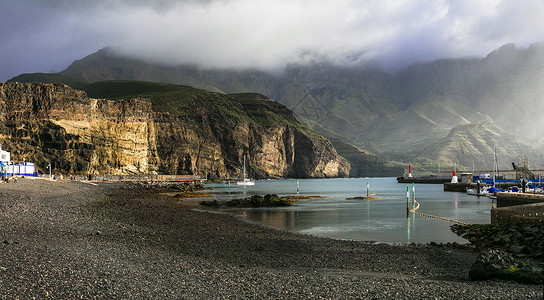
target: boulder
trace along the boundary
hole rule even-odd
[[[493,278],[512,280],[522,283],[537,284],[543,282],[543,278],[542,269],[515,260],[513,256],[505,251],[497,250],[487,250],[481,252],[476,261],[471,268],[469,272],[469,275],[472,280],[485,280]]]

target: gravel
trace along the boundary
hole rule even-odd
[[[0,298],[5,299],[226,299],[300,299],[438,299],[443,298],[466,299],[543,299],[543,287],[498,280],[477,282],[469,280],[468,273],[478,254],[462,248],[418,244],[406,245],[375,244],[368,242],[343,241],[296,234],[245,222],[231,215],[195,210],[153,190],[123,183],[98,183],[94,185],[75,181],[53,182],[42,180],[22,179],[17,183],[0,184]]]

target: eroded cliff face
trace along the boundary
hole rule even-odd
[[[11,151],[13,160],[34,161],[41,171],[51,162],[55,170],[64,173],[95,174],[99,173],[124,174],[147,173],[184,174],[206,174],[220,178],[237,176],[244,154],[248,160],[247,168],[250,174],[259,178],[276,177],[340,177],[349,175],[349,164],[343,158],[339,157],[329,141],[311,132],[304,132],[288,123],[258,126],[248,118],[232,118],[220,115],[213,105],[200,103],[185,114],[154,112],[150,101],[145,99],[110,100],[89,98],[84,92],[74,90],[62,84],[38,84],[0,83],[0,142],[5,150]],[[267,99],[255,99],[251,101],[252,108],[263,112],[258,101],[267,101],[268,106],[276,104]]]
[[[12,160],[25,160],[35,162],[42,171],[50,161],[55,170],[67,173],[85,173],[92,174],[109,172],[113,174],[124,172],[133,173],[147,172],[149,164],[157,162],[157,155],[155,137],[153,124],[152,119],[153,113],[148,101],[135,99],[118,101],[91,99],[83,92],[77,91],[60,84],[38,84],[0,83],[0,142],[6,150],[12,152]]]

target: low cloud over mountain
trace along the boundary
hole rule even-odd
[[[511,0],[411,1],[379,0],[351,1],[300,0],[280,1],[266,0],[258,1],[236,0],[182,1],[167,0],[143,1],[116,0],[108,1],[73,0],[53,0],[47,1],[23,0],[4,3],[0,15],[1,64],[0,81],[21,73],[60,71],[71,62],[105,46],[111,46],[122,54],[162,64],[193,64],[213,68],[241,68],[256,67],[269,70],[281,69],[288,63],[312,60],[324,60],[338,64],[355,64],[365,62],[375,62],[389,69],[404,66],[417,61],[426,61],[447,57],[481,56],[510,41],[522,47],[541,40],[544,32],[544,3],[538,0],[516,1]]]

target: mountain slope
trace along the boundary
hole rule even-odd
[[[544,92],[544,46],[536,43],[527,49],[518,49],[510,43],[482,58],[458,59],[445,59],[411,66],[392,74],[370,67],[342,67],[324,63],[311,63],[303,65],[289,65],[282,73],[272,74],[257,70],[203,70],[193,66],[160,66],[116,55],[112,49],[103,49],[74,63],[60,74],[77,80],[90,82],[123,79],[154,81],[187,85],[228,93],[245,92],[258,92],[277,100],[293,110],[297,119],[325,136],[334,136],[356,148],[369,147],[379,155],[405,161],[414,161],[423,153],[437,151],[437,146],[455,127],[475,123],[490,118],[496,124],[488,130],[500,130],[512,133],[513,140],[504,143],[517,143],[518,138],[538,138],[544,122],[540,115],[544,108],[544,102],[540,99]],[[431,156],[440,161],[450,161],[461,165],[467,162],[459,157],[454,161],[445,156]],[[529,161],[538,161],[539,156],[529,157]],[[519,155],[534,155],[532,150]]]
[[[467,166],[476,165],[483,169],[492,170],[494,165],[494,150],[496,150],[500,169],[511,169],[511,163],[519,161],[520,156],[533,158],[532,163],[534,167],[536,162],[543,161],[544,157],[542,150],[544,145],[540,142],[517,136],[507,132],[499,128],[489,119],[468,124],[460,125],[452,129],[447,136],[434,143],[421,152],[417,157],[426,158],[444,164],[454,164]]]
[[[259,92],[271,96],[273,77],[267,73],[256,70],[244,70],[240,71],[234,70],[204,70],[192,65],[172,66],[158,65],[118,55],[111,48],[104,48],[73,63],[68,67],[59,74],[90,83],[113,80],[130,80],[169,83],[185,85],[212,91],[218,91],[227,93],[246,92]]]
[[[80,90],[88,84],[86,81],[82,81],[69,76],[64,75],[59,73],[31,73],[27,74],[22,74],[12,78],[8,82],[33,83],[62,83],[67,85],[75,89],[79,89]]]
[[[260,94],[250,93],[227,95],[183,86],[131,81],[109,81],[90,84],[85,89],[92,97],[123,98],[136,96],[150,99],[154,111],[163,116],[155,120],[155,125],[162,135],[168,135],[170,140],[179,138],[177,131],[193,130],[200,140],[219,143],[221,150],[221,156],[225,161],[225,165],[230,174],[240,166],[243,155],[248,157],[251,173],[259,177],[326,177],[347,176],[349,172],[349,165],[343,158],[339,157],[329,141],[301,124],[295,119],[291,111],[283,105]],[[168,143],[159,143],[157,148],[160,155],[162,150],[165,157],[169,152],[190,153],[192,148],[183,147],[179,149]],[[171,126],[171,117],[183,124],[183,128],[175,128]],[[193,146],[195,150],[202,148],[201,144]],[[185,133],[181,133],[181,139],[186,139]],[[168,114],[170,118],[164,119],[164,114]]]

